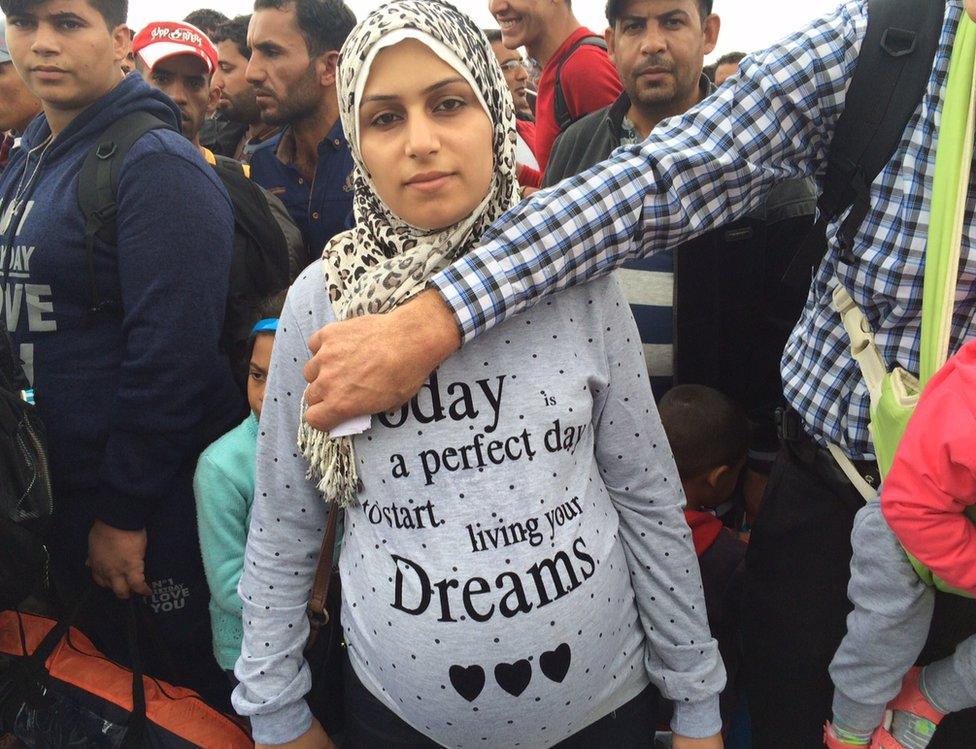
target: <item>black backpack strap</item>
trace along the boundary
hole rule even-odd
[[[822,191],[818,203],[820,215],[809,237],[785,273],[782,281],[791,285],[809,285],[809,272],[820,264],[826,249],[825,231],[828,224],[850,208],[838,234],[842,257],[848,260],[854,237],[870,208],[869,193],[871,184],[896,151],[908,122],[921,103],[929,81],[944,19],[945,0],[869,0],[868,26],[846,97],[844,113],[838,119],[830,145]]]
[[[91,312],[99,312],[114,306],[117,302],[102,300],[95,281],[94,258],[94,242],[97,237],[107,244],[114,245],[117,241],[117,196],[121,167],[129,150],[145,133],[157,129],[173,129],[171,125],[144,111],[136,111],[123,116],[111,124],[100,136],[95,146],[85,158],[80,171],[78,189],[78,202],[85,221],[84,241],[92,300]]]
[[[576,41],[570,48],[557,68],[554,97],[554,112],[560,133],[567,129],[576,119],[569,110],[562,87],[561,79],[563,67],[581,46],[593,46],[601,48],[606,51],[608,48],[605,40],[598,36],[587,36]]]

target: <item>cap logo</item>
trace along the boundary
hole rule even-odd
[[[197,46],[203,46],[203,40],[200,35],[188,29],[182,28],[171,29],[164,27],[154,27],[151,31],[151,36],[154,41],[161,39],[168,39],[173,41],[190,43]]]

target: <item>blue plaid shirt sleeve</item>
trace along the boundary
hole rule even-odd
[[[744,61],[736,83],[725,86],[688,114],[664,122],[642,144],[617,150],[606,162],[538,194],[505,214],[482,238],[482,245],[430,280],[453,311],[465,341],[537,302],[542,296],[612,271],[633,255],[643,256],[675,246],[712,227],[740,217],[757,204],[771,185],[783,179],[814,174],[825,162],[831,131],[842,110],[847,87],[867,24],[867,0],[848,0],[837,10],[767,50]]]

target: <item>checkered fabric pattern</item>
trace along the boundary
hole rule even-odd
[[[833,128],[843,109],[845,94],[867,26],[867,0],[848,0],[831,14],[742,63],[738,79],[683,116],[665,121],[642,144],[619,149],[609,160],[530,199],[502,217],[484,237],[479,248],[431,280],[453,310],[466,341],[539,300],[542,296],[609,272],[633,255],[644,256],[678,245],[712,226],[724,224],[750,211],[773,183],[789,177],[822,176]],[[962,0],[949,0],[933,71],[923,101],[906,128],[896,154],[871,186],[872,207],[855,239],[852,265],[842,262],[836,240],[839,221],[828,228],[828,251],[814,278],[808,302],[786,346],[782,366],[785,394],[817,441],[839,443],[853,458],[868,459],[872,453],[868,428],[869,395],[848,349],[848,339],[831,305],[831,291],[839,280],[866,314],[887,363],[918,372],[923,271],[937,133],[953,38],[963,11]],[[953,351],[976,330],[976,222],[972,221],[976,194],[971,183],[953,328]]]

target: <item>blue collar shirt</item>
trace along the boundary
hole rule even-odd
[[[302,233],[310,257],[317,258],[328,241],[339,232],[351,227],[353,188],[352,176],[353,160],[339,120],[318,145],[318,161],[314,177],[310,183],[294,165],[295,142],[293,132],[290,127],[255,151],[250,158],[252,179],[280,199]]]

